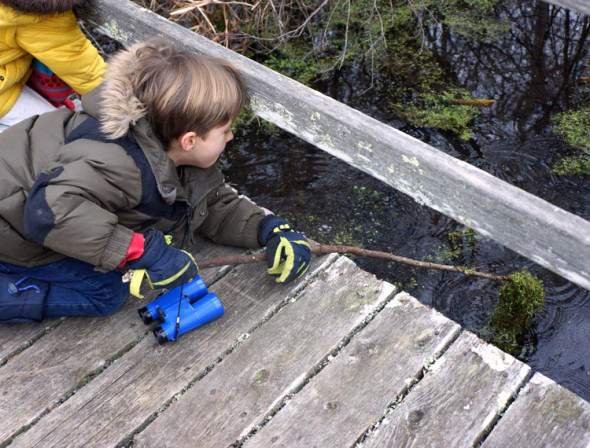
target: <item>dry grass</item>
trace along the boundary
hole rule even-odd
[[[313,34],[311,28],[313,19],[328,6],[330,0],[319,0],[308,2],[301,0],[249,0],[245,1],[199,0],[169,0],[165,1],[147,0],[133,0],[138,4],[175,22],[228,48],[242,53],[252,45],[256,45],[256,51],[271,51],[289,39]]]

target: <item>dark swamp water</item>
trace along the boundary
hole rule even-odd
[[[259,204],[292,221],[310,237],[320,242],[356,245],[417,259],[467,266],[504,276],[525,267],[543,281],[546,297],[544,308],[536,317],[518,358],[563,386],[590,401],[590,292],[545,269],[491,240],[478,236],[471,238],[457,222],[415,202],[409,197],[283,131],[257,126],[255,122],[239,129],[222,158],[222,167],[228,181]],[[585,219],[590,219],[590,185],[586,176],[557,176],[551,170],[553,163],[569,150],[552,131],[550,116],[569,106],[577,91],[576,81],[588,66],[589,40],[573,22],[581,16],[571,15],[568,23],[563,10],[549,21],[543,10],[531,2],[506,2],[504,13],[512,16],[510,34],[505,39],[491,43],[478,43],[456,36],[435,40],[432,44],[441,60],[455,75],[459,84],[471,91],[474,98],[495,99],[494,106],[482,109],[473,126],[474,138],[466,143],[447,133],[409,127],[388,112],[386,98],[380,97],[378,86],[369,86],[365,78],[352,68],[344,69],[330,79],[317,85],[316,89],[377,119],[412,135],[446,153],[471,164]],[[414,268],[373,259],[356,258],[355,262],[364,269],[412,294],[423,303],[435,308],[467,329],[486,337],[486,326],[497,302],[498,284],[457,274]]]

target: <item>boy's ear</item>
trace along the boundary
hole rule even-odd
[[[194,146],[196,141],[197,135],[194,131],[188,131],[190,132],[186,132],[179,137],[179,142],[183,150],[186,151],[191,150]]]

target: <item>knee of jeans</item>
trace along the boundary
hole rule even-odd
[[[129,288],[127,284],[122,283],[117,287],[112,289],[106,293],[101,297],[94,301],[97,315],[106,315],[111,314],[118,310],[123,304],[129,292]]]

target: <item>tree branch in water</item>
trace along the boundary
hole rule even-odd
[[[312,254],[317,255],[336,253],[341,254],[351,254],[363,257],[378,258],[422,268],[442,270],[462,273],[468,275],[475,276],[496,281],[503,281],[509,279],[505,276],[499,276],[459,266],[445,265],[415,260],[385,252],[364,249],[352,246],[336,245],[318,245],[310,247]],[[208,268],[228,265],[243,264],[258,262],[266,260],[266,253],[242,255],[228,256],[195,261],[200,268]]]

